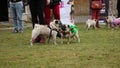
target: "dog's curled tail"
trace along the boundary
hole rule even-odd
[[[34,28],[35,27],[36,29],[39,25],[40,24],[35,24]]]

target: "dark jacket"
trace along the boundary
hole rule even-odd
[[[90,8],[93,9],[91,8],[92,2],[93,1],[102,1],[100,2],[105,3],[104,0],[91,0],[90,3]]]
[[[104,2],[104,0],[91,0],[94,1],[102,1],[103,4]]]
[[[50,6],[54,6],[55,5],[60,4],[61,0],[50,0]]]

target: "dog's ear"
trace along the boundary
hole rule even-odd
[[[92,19],[96,22],[97,22],[97,19]]]
[[[70,28],[70,25],[66,26],[69,28]]]
[[[66,25],[62,25],[61,29],[64,31],[66,30]]]
[[[59,27],[62,27],[62,22],[60,20]]]

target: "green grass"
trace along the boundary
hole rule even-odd
[[[26,28],[24,33],[23,34],[19,33],[16,34],[12,33],[12,30],[0,30],[0,68],[120,68],[120,29],[118,28],[117,28],[114,30],[107,29],[103,27],[99,29],[94,30],[92,29],[88,31],[86,29],[84,24],[77,24],[78,28],[79,26],[79,31],[81,42],[79,43],[78,44],[76,40],[71,40],[71,42],[68,46],[66,43],[62,44],[61,45],[60,40],[61,39],[57,38],[57,45],[53,45],[52,43],[48,44],[49,43],[41,44],[43,43],[38,43],[31,47],[30,44],[30,40],[32,28]]]

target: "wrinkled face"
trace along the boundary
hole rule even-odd
[[[69,32],[70,30],[70,29],[67,24],[63,24],[61,27],[61,30],[64,32]]]
[[[53,20],[55,28],[58,30],[61,28],[61,21],[56,19],[54,20]]]
[[[116,18],[113,16],[107,16],[109,17],[105,20],[109,23],[110,23]]]

